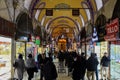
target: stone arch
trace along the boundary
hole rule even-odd
[[[48,29],[52,23],[54,21],[61,18],[66,18],[70,20],[75,24],[78,31],[79,32],[80,31],[78,26],[76,22],[74,22],[76,21],[71,18],[66,16],[60,16],[58,17],[57,17],[51,20],[48,24],[47,28],[45,29]]]
[[[105,39],[104,40],[104,35],[106,35],[105,25],[106,23],[106,17],[102,14],[100,15],[99,15],[96,21],[95,25],[98,35],[98,41],[101,42],[99,41],[104,41]]]
[[[15,34],[16,38],[19,38],[20,36],[24,36],[28,37],[28,35],[33,33],[33,29],[32,20],[27,13],[23,12],[21,12],[18,16],[16,20],[16,26],[17,24],[16,31],[16,36]]]

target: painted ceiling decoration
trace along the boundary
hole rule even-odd
[[[70,5],[64,3],[60,3],[60,4],[55,5],[55,8],[71,8]]]

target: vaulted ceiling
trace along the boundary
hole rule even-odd
[[[104,2],[101,0],[16,0],[14,1],[18,1],[19,5],[20,6],[16,8],[26,8],[23,10],[26,10],[29,14],[33,20],[33,21],[38,23],[39,26],[44,27],[45,31],[46,31],[54,37],[54,38],[59,36],[60,35],[65,34],[69,37],[73,38],[76,35],[78,35],[82,27],[85,27],[87,22],[90,21],[92,22],[94,20],[94,16],[97,11],[103,6]],[[5,8],[3,7],[8,7],[9,9],[10,4],[6,6],[6,4],[11,2],[14,0],[0,0],[0,9]],[[72,14],[72,10],[74,9],[78,9],[80,14],[77,16],[73,16]],[[53,10],[53,16],[46,16],[46,10],[48,9]],[[0,10],[0,15],[4,16],[4,18],[8,19],[9,21],[12,16],[7,16],[9,17],[3,15],[2,12],[4,10]],[[14,14],[10,12],[14,10],[9,10],[11,9],[7,10],[6,14],[10,15],[11,13],[12,15]],[[36,25],[34,25],[33,27],[35,30],[36,26]],[[107,1],[109,0],[105,0]],[[19,9],[18,11],[20,11]],[[8,2],[5,2],[6,1]]]

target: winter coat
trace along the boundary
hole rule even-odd
[[[108,57],[104,56],[103,56],[101,60],[101,65],[105,67],[108,67],[110,62],[110,59]]]
[[[53,62],[49,61],[48,60],[44,66],[43,71],[43,72],[45,79],[46,80],[55,80],[56,79],[58,75],[57,76],[57,71],[55,66]]]
[[[93,57],[89,57],[87,61],[87,66],[86,66],[88,71],[96,71],[96,67],[99,63],[97,59],[98,58]]]
[[[84,59],[82,58],[84,57],[78,56],[76,61],[74,61],[72,68],[73,71],[72,76],[73,80],[79,80],[83,78],[85,73],[86,65],[86,60]]]

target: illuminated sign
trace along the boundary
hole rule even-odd
[[[119,30],[119,25],[118,18],[114,20],[111,22],[111,23],[106,25],[107,33],[107,35],[114,34],[118,32]]]

